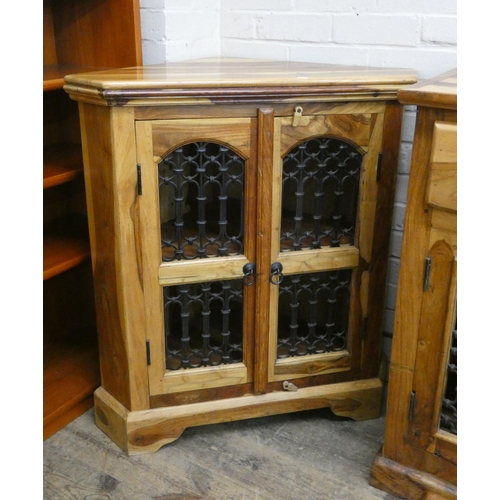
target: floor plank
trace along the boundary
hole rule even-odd
[[[342,500],[368,500],[377,499],[392,500],[397,498],[369,486],[369,470],[382,442],[384,419],[357,422],[336,417],[327,409],[318,410],[187,429],[180,439],[162,448],[155,454],[128,457],[95,426],[93,408],[44,442],[44,498],[48,500],[307,500],[337,499]]]

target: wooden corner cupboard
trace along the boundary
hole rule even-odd
[[[430,80],[400,90],[398,95],[400,102],[418,106],[404,232],[389,379],[385,437],[383,446],[372,467],[371,485],[406,499],[452,499],[457,497],[457,197],[457,74],[454,70]]]
[[[218,58],[67,76],[65,90],[79,103],[97,316],[102,383],[95,393],[96,424],[128,454],[149,453],[178,438],[186,427],[329,406],[334,413],[360,420],[379,416],[383,385],[378,377],[384,292],[402,113],[396,98],[398,89],[416,82],[415,72],[261,60]]]
[[[142,64],[138,0],[43,0],[43,281],[43,438],[47,438],[93,405],[93,393],[100,384],[99,364],[90,251],[85,201],[81,139],[77,104],[68,97],[63,88],[65,74],[87,71],[92,68],[102,69]]]

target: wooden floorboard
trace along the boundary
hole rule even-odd
[[[364,500],[379,499],[392,500],[397,498],[368,485],[370,468],[382,442],[384,419],[357,422],[336,417],[326,409],[186,429],[180,439],[162,448],[155,454],[128,457],[95,426],[93,408],[44,442],[44,499],[51,500],[279,500]]]

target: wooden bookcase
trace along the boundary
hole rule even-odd
[[[397,90],[416,81],[415,71],[231,58],[211,58],[193,61],[67,76],[65,89],[80,107],[96,296],[102,380],[95,394],[97,425],[129,454],[152,452],[179,437],[185,427],[322,407],[359,420],[380,415],[382,388],[379,376],[383,302],[403,106],[396,101]]]
[[[371,469],[371,485],[405,499],[414,500],[455,499],[457,495],[457,140],[457,71],[453,70],[401,90],[397,95],[401,103],[417,106],[417,118],[411,166],[401,260],[388,392],[386,427],[383,446]]]
[[[44,350],[43,375],[43,416],[44,440],[93,405],[92,394],[100,382],[93,286],[83,173],[82,148],[77,104],[69,98],[62,88],[65,74],[86,71],[92,68],[104,69],[142,64],[142,58],[138,0],[84,0],[73,2],[62,0],[44,0],[43,5],[43,219],[44,226],[43,251]]]

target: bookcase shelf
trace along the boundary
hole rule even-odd
[[[93,392],[100,384],[90,251],[86,213],[78,106],[63,90],[65,75],[100,69],[142,65],[142,56],[138,0],[80,0],[76,2],[61,0],[43,0],[43,209],[44,351],[44,381],[43,390],[44,412],[44,440],[93,405]]]

